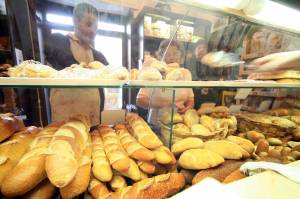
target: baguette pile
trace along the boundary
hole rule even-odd
[[[0,185],[2,195],[9,198],[14,197],[49,199],[55,194],[59,193],[63,199],[74,198],[87,190],[93,198],[164,198],[176,193],[185,185],[183,174],[173,173],[176,162],[175,156],[168,148],[164,147],[159,139],[143,119],[136,115],[128,115],[126,124],[119,124],[112,128],[108,126],[101,125],[90,133],[90,122],[86,117],[80,116],[72,118],[66,122],[53,124],[41,130],[35,127],[29,127],[15,134],[8,140],[0,145]]]

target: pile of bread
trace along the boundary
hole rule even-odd
[[[23,62],[19,65],[12,67],[8,69],[8,75],[11,77],[18,77],[41,78],[51,78],[86,79],[97,79],[120,80],[129,80],[129,74],[128,70],[124,67],[120,67],[104,66],[101,62],[95,61],[87,64],[87,63],[74,64],[60,71],[55,70],[51,67],[32,60],[28,60]]]
[[[298,84],[300,83],[300,72],[298,71],[289,70],[285,70],[283,71],[277,71],[267,72],[251,73],[248,78],[248,79],[259,80],[274,80],[279,83],[283,83]]]
[[[142,80],[157,81],[162,80],[181,81],[192,81],[192,77],[191,72],[187,69],[183,68],[182,69],[178,63],[166,64],[165,62],[161,61],[158,60],[150,56],[146,56],[145,58],[145,62],[143,64],[143,68],[140,70],[133,69],[131,72],[131,80]]]
[[[218,140],[222,139],[231,134],[235,132],[237,128],[237,121],[235,116],[229,114],[229,108],[222,106],[216,106],[218,107],[201,108],[197,111],[193,109],[187,110],[184,115],[182,115],[175,113],[173,117],[173,132],[172,143],[175,143],[183,139],[188,137],[192,137],[199,138],[203,140]],[[165,144],[169,143],[170,139],[170,129],[163,126],[162,129],[162,139]],[[171,123],[171,113],[166,112],[160,117],[160,121],[165,125],[169,126]]]
[[[80,116],[73,118],[66,122],[52,124],[43,129],[28,127],[16,133],[0,145],[0,184],[2,196],[11,197],[20,196],[24,198],[50,198],[58,188],[62,198],[72,198],[88,190],[88,194],[95,198],[164,198],[176,193],[184,187],[186,181],[181,173],[171,173],[175,170],[176,159],[167,147],[163,146],[161,142],[145,121],[136,115],[128,114],[126,125],[121,124],[114,127],[100,126],[90,134],[90,122],[86,117]]]

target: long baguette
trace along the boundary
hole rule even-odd
[[[137,142],[137,140],[130,134],[125,126],[125,125],[120,124],[114,127],[117,131],[118,136],[119,134],[120,141],[123,147],[129,155],[132,158],[137,160],[146,161],[150,161],[154,159],[154,153]]]
[[[127,171],[120,171],[121,174],[135,181],[137,181],[141,179],[141,173],[138,166],[134,160],[130,159],[130,165]]]
[[[23,130],[19,132],[14,134],[9,140],[5,142],[0,145],[0,185],[1,187],[3,181],[7,174],[11,173],[10,172],[13,168],[19,161],[29,147],[30,144],[34,138],[35,134],[39,131],[39,129],[35,127],[28,127],[23,129]]]
[[[156,169],[156,167],[154,163],[150,161],[138,161],[137,163],[141,171],[142,171],[147,174],[154,174]]]
[[[46,178],[45,163],[45,159],[48,145],[54,134],[60,126],[50,126],[52,127],[47,127],[40,132],[38,134],[34,139],[30,145],[28,150],[23,156],[18,163],[13,169],[6,177],[3,181],[1,188],[3,195],[10,197],[12,197],[24,194],[31,190]]]
[[[156,161],[161,164],[176,164],[176,159],[174,155],[167,147],[163,146],[160,147],[154,150],[155,158]]]
[[[116,133],[113,129],[106,126],[102,126],[98,129],[102,137],[104,145],[104,149],[110,163],[114,169],[120,172],[124,172],[128,170],[130,166],[130,160],[127,154],[122,147],[120,143],[119,138]]]
[[[178,173],[171,173],[157,176],[140,181],[136,183],[131,187],[127,188],[125,188],[125,193],[121,191],[121,192],[114,193],[111,198],[115,198],[116,195],[120,197],[120,199],[163,199],[172,195],[176,193],[181,190],[184,186],[185,184],[185,180],[183,175]]]
[[[22,128],[24,127],[24,126],[23,122],[14,117],[13,114],[0,114],[0,142],[1,142],[6,139],[10,137],[14,133],[18,131]]]
[[[124,177],[119,175],[114,175],[111,181],[110,182],[110,186],[113,191],[118,191],[126,187],[127,187],[127,185],[126,181]]]
[[[79,167],[75,176],[70,183],[66,186],[62,188],[60,188],[60,192],[63,199],[69,199],[73,198],[86,190],[89,184],[90,179],[91,167],[92,159],[91,161],[92,148],[90,135],[89,138],[88,143],[84,151],[80,161],[80,167]]]
[[[93,177],[92,177],[89,184],[88,189],[89,193],[94,197],[92,198],[99,199],[105,199],[109,197],[111,193],[110,193],[105,184]]]
[[[92,171],[95,177],[101,181],[104,182],[109,182],[112,178],[113,175],[111,167],[104,150],[104,147],[102,139],[98,131],[96,130],[94,130],[91,135],[92,137],[93,148],[92,157],[93,162]]]
[[[140,144],[149,149],[155,149],[161,146],[162,146],[162,142],[143,119],[136,115],[128,115],[127,117],[127,121],[133,134]]]
[[[23,199],[51,199],[51,197],[53,194],[55,190],[55,187],[50,183],[48,179],[42,181],[39,185],[34,188],[34,189],[22,196]]]
[[[80,165],[79,163],[80,159],[88,141],[88,134],[90,127],[90,123],[88,119],[84,117],[71,118],[67,123],[62,126],[56,132],[50,143],[48,148],[49,154],[46,158],[45,166],[47,175],[51,183],[57,187],[61,188],[65,186],[70,183],[75,176]]]

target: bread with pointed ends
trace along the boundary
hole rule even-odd
[[[64,187],[72,181],[75,176],[80,165],[80,160],[88,142],[89,137],[88,135],[90,128],[90,122],[88,118],[82,117],[77,117],[71,119],[59,128],[54,135],[50,143],[48,148],[49,154],[46,158],[45,166],[47,175],[49,179],[52,184],[59,188]]]
[[[135,181],[137,181],[141,179],[141,173],[138,166],[134,160],[130,159],[130,165],[127,171],[119,171],[122,175],[127,177]]]
[[[118,171],[126,171],[129,169],[130,165],[130,160],[127,153],[126,153],[122,147],[118,136],[115,131],[111,128],[107,126],[100,126],[99,129],[100,134],[102,137],[105,152],[109,161],[112,166],[112,168]]]
[[[126,151],[130,157],[137,160],[146,161],[150,161],[154,159],[155,157],[153,152],[143,146],[139,143],[137,141],[128,131],[125,125],[120,124],[116,126],[115,127],[116,131],[119,136],[122,146]]]
[[[6,139],[10,137],[14,133],[18,131],[22,128],[24,127],[24,126],[23,122],[14,117],[13,114],[0,114],[0,142],[1,142]]]
[[[204,170],[201,171],[196,174],[193,179],[192,184],[195,184],[199,182],[208,177],[214,178],[220,182],[223,182],[227,176],[240,167],[244,162],[244,161],[226,160],[224,163],[217,167]]]
[[[141,171],[145,172],[147,174],[154,174],[154,173],[156,169],[156,167],[154,163],[150,161],[138,161],[137,163]]]
[[[184,115],[184,122],[190,129],[194,124],[198,124],[199,122],[199,117],[197,111],[193,109],[190,109],[186,111]]]
[[[48,179],[42,181],[39,185],[34,188],[34,189],[22,196],[23,199],[51,199],[52,196],[55,190],[55,187],[50,183]]]
[[[201,124],[194,124],[191,128],[191,132],[193,136],[196,136],[204,139],[207,138],[211,138],[216,135],[216,132],[212,132],[207,128],[203,125]]]
[[[232,182],[248,177],[242,172],[241,172],[239,168],[237,169],[230,174],[224,179],[223,183],[227,184]]]
[[[203,141],[201,139],[197,138],[189,137],[191,138],[186,138],[177,142],[176,143],[172,145],[171,150],[175,155],[178,155],[187,150],[192,149],[202,148],[203,146]]]
[[[1,188],[1,191],[5,196],[12,197],[18,196],[26,193],[31,190],[47,177],[45,169],[45,159],[48,153],[47,149],[50,142],[55,132],[58,130],[59,126],[55,127],[53,126],[51,127],[47,127],[38,133],[34,139],[31,143],[28,150],[22,157],[18,163],[6,177],[3,181]]]
[[[211,117],[204,115],[203,114],[200,118],[200,124],[201,124],[212,132],[214,132],[216,130],[215,119],[214,119]]]
[[[127,188],[123,191],[112,194],[112,198],[116,198],[115,195],[116,195],[123,199],[161,199],[169,197],[173,195],[179,191],[183,188],[185,184],[185,180],[183,175],[178,173],[170,173],[166,174],[160,175],[140,181],[132,185],[132,187]]]
[[[73,198],[86,190],[89,184],[90,178],[92,160],[91,159],[92,152],[91,137],[89,136],[88,142],[82,156],[81,157],[79,164],[80,165],[75,176],[69,184],[62,188],[60,188],[60,192],[63,199],[66,199]]]
[[[89,193],[94,197],[92,198],[99,199],[105,199],[109,197],[110,193],[105,184],[93,177],[92,177],[89,183],[88,189]]]
[[[19,161],[29,147],[30,144],[39,130],[38,128],[34,127],[28,127],[23,129],[19,132],[14,134],[9,140],[0,144],[0,188],[2,184],[2,183],[4,179],[11,171]]]
[[[183,152],[178,161],[180,166],[181,167],[185,169],[198,170],[202,169],[206,169],[218,166],[224,162],[224,158],[218,154],[212,151],[207,150],[203,149],[191,149],[184,152]]]
[[[161,141],[148,125],[142,118],[135,114],[130,114],[127,116],[127,120],[130,128],[129,129],[140,144],[149,149],[155,149],[163,145]]]
[[[163,114],[160,119],[163,123],[167,125],[171,124],[171,118],[172,114],[170,112],[167,112],[163,113]],[[173,124],[175,124],[183,122],[183,117],[178,113],[174,113],[173,118]]]
[[[92,171],[94,176],[99,180],[103,182],[109,182],[112,178],[113,174],[110,163],[109,162],[105,153],[103,142],[99,132],[97,131],[99,130],[94,130],[91,135],[92,139],[92,144],[93,148],[92,157],[93,162]]]
[[[111,181],[110,182],[110,186],[113,191],[120,191],[120,190],[125,188],[126,186],[127,188],[127,184],[126,181],[124,177],[118,175],[114,175]]]
[[[156,161],[161,164],[176,164],[176,159],[174,155],[169,149],[170,148],[164,147],[166,146],[162,146],[154,150],[155,158]]]
[[[212,151],[218,154],[224,158],[225,159],[232,159],[236,160],[244,158],[249,158],[250,156],[250,154],[248,152],[238,145],[232,142],[224,140],[221,140],[217,141],[209,141],[204,143],[204,149]]]
[[[229,136],[228,135],[227,140],[236,144],[237,144],[245,150],[250,154],[252,154],[254,152],[255,148],[255,146],[250,140],[236,136]]]
[[[292,121],[299,125],[300,125],[300,116],[292,116],[291,119]]]

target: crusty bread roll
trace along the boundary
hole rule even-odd
[[[24,127],[24,126],[23,122],[14,117],[13,114],[0,114],[0,142],[1,142],[11,136],[11,135],[19,130]]]
[[[249,158],[250,156],[250,154],[248,152],[238,145],[232,142],[224,140],[221,140],[217,141],[209,141],[204,143],[204,149],[206,149],[214,152],[220,155],[225,159],[232,159],[236,160],[244,158]]]
[[[247,177],[246,176],[243,172],[241,172],[239,168],[237,169],[230,174],[224,179],[223,183],[226,183],[227,184]]]
[[[149,149],[155,149],[163,145],[161,141],[148,125],[142,118],[136,115],[132,114],[132,115],[127,116],[127,120],[130,126],[130,129],[135,137],[138,141],[141,144],[145,147]]]
[[[83,152],[83,154],[81,157],[79,164],[80,165],[75,176],[69,184],[62,188],[60,188],[60,192],[63,199],[66,199],[73,198],[86,190],[89,184],[90,180],[91,167],[92,159],[91,161],[92,149],[91,139],[90,135],[86,146],[86,147]]]
[[[223,182],[225,178],[229,175],[234,171],[240,167],[244,162],[244,161],[226,160],[224,163],[217,167],[204,170],[201,171],[196,174],[193,179],[192,184],[195,184],[199,182],[208,177],[214,178],[220,182]]]
[[[125,188],[126,186],[127,188],[127,184],[126,181],[124,177],[119,175],[114,175],[111,181],[110,182],[110,186],[113,191],[120,191],[120,190]]]
[[[131,158],[138,160],[145,161],[150,161],[154,159],[154,153],[137,142],[137,140],[130,134],[125,126],[126,125],[117,125],[115,128],[118,135],[119,135],[120,141],[123,147]]]
[[[110,163],[109,162],[105,153],[103,142],[99,132],[97,131],[99,130],[94,130],[91,135],[92,139],[92,144],[93,148],[92,157],[93,164],[92,169],[93,175],[99,180],[103,182],[109,182],[112,178],[113,174]]]
[[[179,191],[184,187],[185,183],[184,177],[182,174],[174,173],[165,174],[146,179],[133,184],[133,186],[128,188],[125,188],[125,190],[120,196],[120,192],[119,192],[112,194],[112,198],[116,198],[115,194],[116,195],[121,198],[126,199],[146,199],[150,198],[161,199],[171,196]]]
[[[129,169],[130,165],[130,160],[127,154],[122,147],[118,136],[114,130],[113,129],[106,126],[102,126],[98,129],[102,137],[104,146],[104,149],[110,163],[115,170],[120,171],[126,171]]]
[[[127,177],[135,181],[137,181],[141,179],[141,173],[138,166],[134,160],[130,159],[130,165],[128,169],[129,170],[123,171],[119,171],[122,175]]]
[[[184,115],[184,122],[190,129],[194,124],[198,124],[199,122],[199,117],[197,111],[193,109],[190,109],[186,111]]]
[[[173,132],[174,136],[179,136],[183,137],[186,136],[190,136],[192,135],[188,126],[187,126],[184,124],[180,123],[173,126]]]
[[[19,161],[29,147],[30,144],[34,138],[34,136],[39,130],[38,128],[34,127],[28,127],[23,129],[23,130],[19,132],[14,134],[9,140],[5,142],[0,144],[0,160],[1,158],[0,165],[0,186],[1,186],[4,179],[11,171]]]
[[[177,142],[176,143],[172,145],[171,150],[175,155],[178,155],[187,150],[192,149],[202,148],[203,146],[203,141],[201,139],[197,138],[189,137],[191,138],[186,138]]]
[[[201,138],[210,138],[212,137],[217,133],[213,132],[212,132],[207,128],[203,125],[201,124],[194,124],[193,126],[192,124],[191,131],[191,132],[193,136],[197,136]]]
[[[40,132],[38,134],[31,143],[28,150],[23,156],[18,163],[6,177],[2,182],[1,191],[5,196],[12,197],[22,195],[26,193],[31,190],[47,177],[45,169],[45,159],[48,152],[47,149],[50,142],[55,132],[58,130],[59,126],[56,127],[52,126],[51,127],[47,127]]]
[[[76,118],[72,118],[57,130],[48,147],[49,154],[46,158],[45,166],[47,175],[51,183],[57,187],[61,188],[65,186],[70,183],[75,176],[80,165],[80,160],[88,142],[88,133],[90,129],[90,122],[87,118],[80,116]]]
[[[208,131],[214,132],[216,130],[215,121],[213,118],[205,115],[202,115],[200,118],[200,123],[205,127],[208,129],[210,130]]]
[[[23,199],[51,199],[52,196],[55,190],[55,187],[50,183],[48,179],[42,181],[39,185],[34,188],[34,189],[22,196]]]
[[[176,164],[176,158],[175,158],[173,153],[166,147],[164,146],[162,146],[154,150],[155,158],[156,161],[161,164]]]
[[[105,199],[109,197],[110,193],[105,184],[93,177],[92,177],[89,183],[88,189],[89,193],[94,197],[92,198],[99,199]]]
[[[164,112],[160,118],[160,122],[161,120],[164,124],[168,125],[171,124],[171,118],[172,114],[169,112]],[[173,118],[173,124],[175,124],[183,122],[183,117],[178,113],[174,113]]]
[[[227,140],[236,144],[237,144],[245,150],[250,154],[252,154],[254,152],[255,148],[255,146],[250,140],[236,136],[229,136],[228,135]]]
[[[292,116],[291,119],[292,121],[299,125],[300,125],[300,116]]]
[[[165,79],[167,80],[176,81],[192,81],[192,77],[191,73],[188,69],[182,68],[179,68],[175,69],[169,71],[171,72],[168,72]]]
[[[203,149],[191,149],[182,153],[182,154],[179,159],[179,164],[182,168],[187,169],[196,170],[205,169],[217,166],[223,163],[224,162],[224,158],[218,154],[212,151],[207,150]]]
[[[156,167],[154,163],[150,161],[138,161],[137,163],[141,171],[147,174],[154,174],[154,173],[156,169]]]

